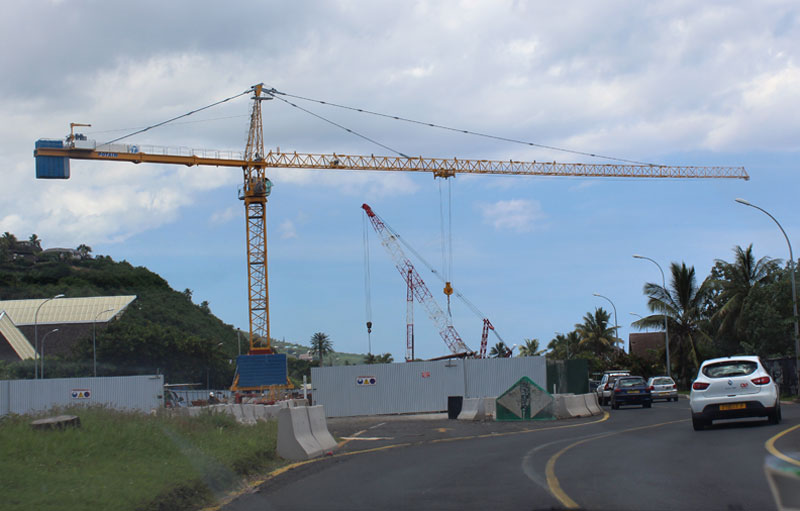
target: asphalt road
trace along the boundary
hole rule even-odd
[[[759,420],[720,424],[699,433],[692,430],[688,402],[684,399],[676,403],[655,403],[652,409],[625,408],[608,412],[607,416],[561,421],[517,423],[470,423],[441,419],[413,420],[394,418],[332,419],[328,428],[345,442],[334,455],[295,468],[266,481],[255,492],[241,496],[223,508],[228,511],[331,509],[361,510],[403,509],[516,509],[529,511],[543,509],[630,510],[769,510],[776,509],[763,472],[767,440],[800,422],[800,405],[784,405],[784,420],[778,427]],[[800,449],[800,428],[775,440],[775,448],[788,453]]]

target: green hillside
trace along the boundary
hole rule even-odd
[[[106,256],[90,257],[90,248],[81,244],[81,258],[71,258],[42,252],[38,238],[31,237],[35,242],[20,242],[7,232],[0,237],[0,300],[50,297],[60,293],[70,298],[111,295],[134,295],[138,297],[119,320],[111,322],[107,329],[97,329],[98,375],[114,375],[163,373],[169,383],[207,383],[214,388],[227,388],[232,381],[238,349],[237,331],[232,325],[226,324],[211,313],[207,301],[195,305],[189,288],[181,292],[172,289],[164,279],[144,267],[136,267],[125,261],[117,262]],[[89,376],[92,372],[92,336],[77,340],[70,355],[63,357],[52,356],[47,359],[49,377]],[[9,363],[0,361],[0,378],[33,378],[33,365],[31,361]],[[289,342],[272,340],[277,351],[295,357],[308,351],[309,347]],[[330,359],[336,364],[359,363],[364,355],[335,353]],[[290,373],[297,382],[313,363],[297,364],[290,360]]]

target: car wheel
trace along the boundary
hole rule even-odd
[[[612,402],[611,404],[611,408],[615,410],[617,410],[619,409],[619,405],[618,403]]]
[[[652,402],[644,402],[643,404],[643,408],[651,408],[652,404]]]
[[[779,424],[782,418],[781,410],[780,407],[780,403],[778,403],[773,411],[769,413],[768,418],[770,424]]]
[[[697,419],[693,417],[692,420],[693,429],[696,431],[700,431],[704,429],[707,425],[706,421],[701,419]]]

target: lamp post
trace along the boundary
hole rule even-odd
[[[44,379],[44,345],[46,338],[52,333],[57,332],[59,331],[58,327],[47,332],[43,337],[41,345],[41,378]]]
[[[100,312],[95,315],[93,323],[93,373],[94,377],[97,377],[97,368],[96,347],[96,326],[97,320],[100,315],[105,313],[114,311],[115,309],[111,308]]]
[[[789,249],[790,261],[789,270],[790,268],[793,306],[793,311],[796,371],[798,372],[798,391],[800,394],[800,325],[798,321],[797,299],[794,262],[792,247],[789,239],[784,229],[774,216],[765,210],[741,198],[736,198],[735,201],[741,204],[752,207],[761,211],[771,218],[778,226],[785,238]]]
[[[611,304],[614,311],[615,327],[615,335],[618,336],[619,334],[619,329],[617,321],[617,313],[616,308],[613,302],[607,297],[603,295],[597,293],[593,293],[594,296],[603,298],[607,300]],[[624,343],[623,341],[623,345],[624,347]],[[616,338],[619,339],[619,337]]]
[[[65,296],[64,294],[59,294],[49,298],[43,300],[41,304],[37,307],[35,314],[35,318],[34,327],[35,331],[34,356],[34,366],[35,372],[34,376],[36,380],[38,377],[38,353],[39,349],[38,338],[38,314],[43,305],[49,301],[56,299],[61,298]]]
[[[670,355],[669,344],[668,323],[666,311],[664,311],[665,344],[666,362],[666,375],[671,377],[671,372]],[[662,277],[662,287],[666,293],[667,292],[665,280],[665,276],[663,270],[658,262],[651,258],[634,253],[633,258],[647,260],[655,264],[661,273]]]

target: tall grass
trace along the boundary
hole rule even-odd
[[[81,427],[47,431],[34,430],[30,427],[31,417],[15,416],[0,420],[0,503],[3,510],[92,510],[187,509],[210,501],[215,496],[234,487],[242,476],[262,471],[279,464],[275,454],[277,422],[261,422],[252,426],[238,425],[232,417],[222,414],[175,418],[127,413],[96,407],[62,411],[80,417]]]

